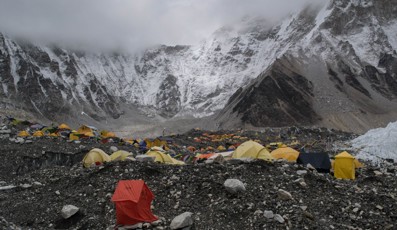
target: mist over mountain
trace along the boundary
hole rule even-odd
[[[42,24],[46,16],[37,25],[37,30],[42,30],[36,38],[8,28],[17,28],[17,24],[0,23],[0,30],[4,31],[0,37],[0,107],[9,110],[21,110],[53,121],[79,117],[83,111],[95,120],[118,119],[133,119],[124,112],[132,108],[137,109],[146,116],[164,119],[181,119],[187,117],[203,118],[209,116],[216,122],[215,128],[245,128],[267,126],[316,125],[355,131],[363,131],[394,119],[396,114],[397,78],[397,5],[395,0],[352,0],[348,1],[334,0],[309,5],[307,1],[279,5],[283,10],[271,13],[275,5],[265,1],[268,5],[252,1],[240,9],[220,1],[205,1],[199,8],[183,13],[197,18],[193,21],[178,22],[179,16],[165,18],[165,15],[198,3],[182,1],[174,1],[163,9],[157,5],[158,1],[149,1],[139,7],[156,12],[166,9],[162,20],[152,27],[155,21],[138,21],[136,29],[126,28],[122,22],[128,20],[130,11],[115,17],[120,26],[108,30],[115,22],[100,23],[109,17],[100,17],[101,7],[111,7],[102,1],[87,13],[96,10],[99,14],[90,19],[99,22],[103,28],[90,33],[79,32],[92,25],[86,21],[76,28],[58,33],[44,45],[36,41],[54,26],[60,25],[61,19],[45,28]],[[109,48],[101,51],[71,48],[59,38],[83,44],[88,40]],[[189,34],[189,29],[197,28],[200,34],[207,34],[209,30],[215,30],[208,36]],[[83,14],[77,12],[70,25],[77,25]],[[200,16],[200,12],[208,11],[209,6],[212,17]],[[116,52],[108,52],[114,48],[113,44],[121,45]],[[215,10],[222,12],[222,6],[226,12],[214,17]],[[73,2],[65,8],[71,10],[77,3]],[[27,8],[32,6],[27,1],[20,1]],[[89,5],[90,1],[83,1],[82,9]],[[120,36],[126,41],[111,41]],[[263,8],[268,8],[262,15],[258,14]],[[245,12],[255,12],[244,18]],[[128,52],[121,47],[133,47]],[[40,10],[32,10],[32,14],[38,14]],[[139,30],[142,36],[134,36]],[[102,39],[110,41],[108,46]],[[17,39],[24,34],[24,40]],[[152,45],[159,43],[173,45]]]

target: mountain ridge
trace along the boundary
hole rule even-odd
[[[124,107],[138,107],[150,116],[161,116],[167,119],[187,116],[202,117],[228,111],[229,117],[245,117],[243,121],[229,121],[219,118],[219,123],[228,123],[243,126],[250,124],[256,126],[273,124],[278,126],[277,117],[263,122],[256,122],[260,117],[248,115],[241,105],[232,109],[226,108],[231,105],[230,98],[249,94],[235,91],[248,90],[249,81],[261,85],[262,75],[266,75],[265,80],[274,79],[273,83],[284,82],[281,75],[286,75],[288,80],[294,82],[295,78],[280,67],[291,61],[295,73],[303,77],[299,82],[306,81],[308,85],[312,85],[312,98],[305,97],[307,86],[301,85],[285,84],[298,92],[297,97],[307,98],[299,101],[310,108],[314,116],[303,124],[334,126],[336,122],[324,122],[329,113],[322,104],[332,103],[331,108],[337,111],[344,111],[339,104],[351,108],[348,112],[370,113],[379,112],[388,113],[396,108],[397,84],[396,78],[397,18],[396,0],[366,1],[351,0],[347,1],[334,0],[320,7],[308,7],[294,14],[277,24],[271,26],[264,21],[256,18],[243,20],[240,24],[221,28],[197,46],[159,46],[134,54],[94,54],[70,51],[54,47],[39,47],[32,45],[23,45],[4,36],[0,36],[0,71],[1,81],[0,94],[4,104],[10,101],[34,113],[40,113],[52,120],[60,119],[58,113],[67,110],[75,117],[83,111],[98,120],[123,116]],[[290,119],[285,125],[302,124],[298,120]],[[385,118],[362,129],[385,122],[391,118]],[[288,117],[292,114],[282,109],[278,112]],[[258,111],[257,114],[266,114],[269,108],[276,109],[268,106],[265,110]],[[324,77],[329,85],[322,85]],[[294,107],[291,100],[286,107]],[[346,125],[338,128],[350,129]],[[286,97],[278,93],[278,97]]]

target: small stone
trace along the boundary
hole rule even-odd
[[[303,211],[307,210],[308,207],[306,206],[300,206],[300,207]]]
[[[278,192],[278,197],[282,200],[290,200],[292,199],[292,195],[288,192],[282,189],[279,189]]]
[[[275,215],[274,216],[274,220],[275,220],[280,223],[283,224],[285,221],[283,217],[281,215],[277,214]]]
[[[258,211],[257,209],[254,213],[254,215],[258,216],[264,213],[262,212],[264,211],[262,211],[258,209]]]
[[[185,212],[177,216],[171,221],[170,228],[173,229],[179,229],[187,227],[193,225],[193,219],[192,217],[193,213],[189,212]]]
[[[304,211],[303,213],[305,217],[307,217],[309,219],[314,220],[314,216],[309,212],[308,211]]]
[[[312,170],[313,171],[317,169],[310,164],[307,164],[306,168]]]
[[[357,207],[353,209],[354,214],[355,213],[358,212],[359,208],[357,208]]]
[[[79,210],[79,208],[73,205],[67,205],[63,206],[63,207],[61,211],[61,214],[64,219],[67,219],[76,214]]]
[[[153,226],[157,226],[161,224],[163,222],[160,220],[160,219],[153,222],[151,222],[152,227]]]
[[[268,219],[273,219],[274,218],[274,214],[273,211],[265,210],[264,213],[264,217]]]
[[[373,171],[375,175],[375,176],[379,176],[383,175],[383,173],[379,171],[375,170],[376,171]]]
[[[60,195],[60,193],[58,189],[57,191],[55,191],[56,196],[57,195]]]
[[[240,192],[245,192],[246,190],[245,186],[244,185],[240,180],[234,179],[227,179],[224,183],[224,185],[226,189],[229,193],[236,194]]]
[[[303,175],[307,174],[307,170],[299,170],[298,169],[297,174],[301,176],[302,175]]]
[[[376,208],[380,210],[383,210],[383,207],[379,205],[377,205]]]
[[[33,184],[39,186],[43,186],[43,184],[37,181],[36,181],[34,182],[33,183]]]
[[[114,146],[111,146],[110,149],[113,153],[114,152],[118,151],[118,148]]]
[[[23,184],[19,186],[23,188],[26,189],[32,187],[32,185],[28,184]]]
[[[151,224],[149,223],[144,223],[143,226],[143,228],[151,228]]]

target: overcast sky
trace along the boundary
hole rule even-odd
[[[120,47],[130,50],[156,44],[165,44],[169,45],[182,44],[194,44],[201,40],[223,25],[232,23],[247,15],[256,15],[274,19],[280,19],[293,11],[301,8],[308,2],[323,2],[327,0],[0,0],[0,32],[5,32],[12,35],[23,36],[41,41],[62,42],[75,45],[112,48]]]

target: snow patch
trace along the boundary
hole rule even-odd
[[[361,159],[368,160],[378,164],[381,160],[388,159],[392,159],[397,161],[397,122],[390,123],[384,128],[379,128],[370,130],[365,134],[351,141],[352,149],[358,152],[356,158]]]

